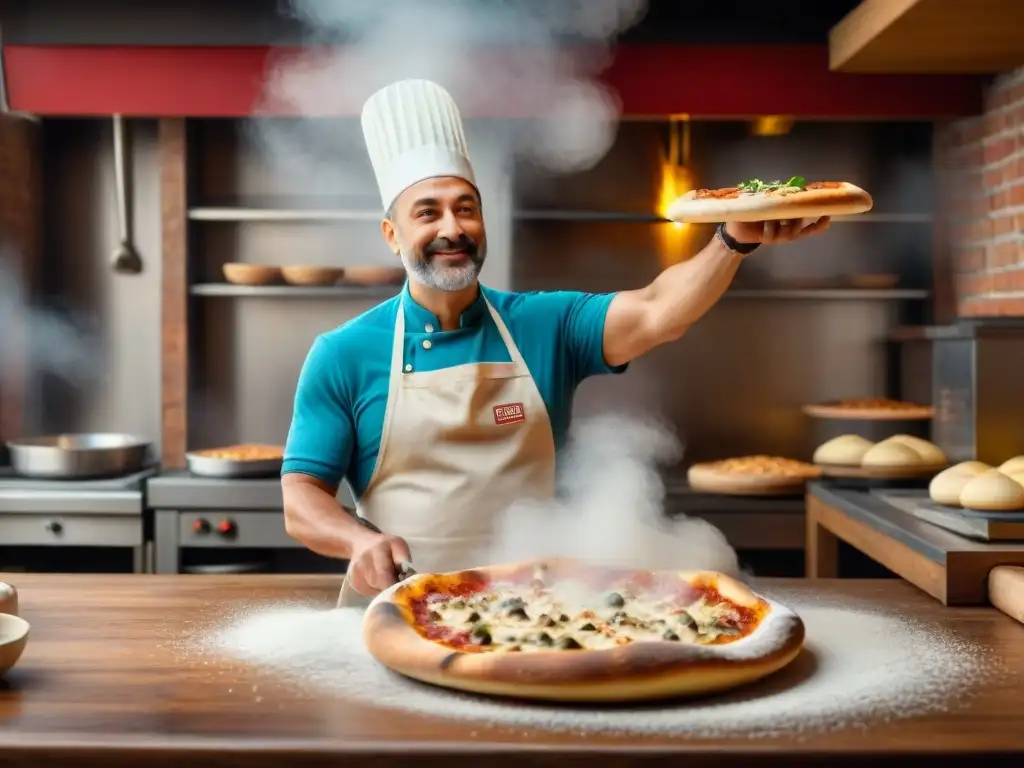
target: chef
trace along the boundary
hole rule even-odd
[[[396,581],[405,562],[424,573],[471,567],[487,546],[496,515],[516,500],[552,497],[555,487],[555,458],[567,435],[575,390],[589,376],[624,373],[629,363],[657,346],[679,339],[725,293],[742,261],[761,244],[787,242],[822,232],[829,221],[720,225],[710,243],[692,259],[666,269],[647,287],[605,295],[570,291],[515,293],[486,288],[478,279],[486,258],[485,200],[480,197],[457,105],[443,88],[426,80],[407,80],[391,84],[368,98],[360,122],[386,214],[380,228],[388,247],[400,258],[409,277],[401,293],[315,339],[299,375],[282,472],[285,524],[289,535],[320,555],[350,560],[339,603],[358,606]],[[348,482],[356,500],[355,510],[344,509],[335,498],[342,479]]]

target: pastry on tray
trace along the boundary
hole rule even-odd
[[[977,461],[966,461],[951,467],[933,478],[929,486],[929,495],[932,501],[942,505],[986,512],[1024,511],[1024,473],[1009,474]],[[1013,469],[1011,462],[1005,462],[1001,467],[1009,465]]]
[[[838,476],[863,477],[900,477],[922,475],[937,471],[947,465],[948,461],[943,451],[931,442],[911,435],[897,434],[877,443],[873,443],[858,435],[848,434],[834,438],[821,445],[814,453],[813,460],[827,474]]]

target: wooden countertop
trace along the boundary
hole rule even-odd
[[[7,578],[20,589],[22,615],[32,623],[32,637],[23,659],[0,690],[0,764],[37,767],[48,764],[122,766],[345,766],[451,765],[468,757],[482,758],[486,765],[687,765],[761,765],[856,764],[868,754],[872,765],[905,764],[909,756],[972,760],[997,754],[1024,756],[1024,700],[1018,687],[1024,666],[1024,628],[994,609],[949,609],[902,581],[820,581],[832,593],[883,603],[901,616],[935,622],[987,648],[1007,671],[958,710],[842,732],[759,739],[740,738],[708,740],[666,736],[559,735],[522,727],[476,729],[464,722],[377,709],[275,680],[270,674],[226,663],[224,667],[174,651],[180,627],[219,617],[233,603],[309,598],[330,607],[336,596],[337,578],[313,576],[119,576],[14,574]],[[260,695],[228,696],[226,690],[258,684]]]
[[[806,539],[807,576],[829,578],[836,575],[835,539],[841,539],[933,596],[947,605],[988,605],[987,578],[992,568],[1001,565],[1024,566],[1024,545],[1011,542],[977,542],[926,522],[884,500],[871,491],[847,489],[817,481],[808,484],[806,514]]]

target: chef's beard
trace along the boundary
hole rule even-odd
[[[403,264],[410,278],[428,287],[447,292],[455,292],[469,287],[477,280],[485,259],[485,250],[481,247],[474,253],[467,253],[466,263],[459,265],[439,265],[429,257],[425,258],[409,257],[404,249],[400,251]]]

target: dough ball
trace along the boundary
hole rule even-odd
[[[971,509],[989,511],[1010,511],[1024,508],[1024,486],[1008,476],[996,470],[990,470],[970,479],[961,491],[960,500],[962,506]]]
[[[969,460],[957,464],[951,467],[949,471],[955,471],[958,473],[974,476],[979,475],[994,468],[982,462],[973,460]]]
[[[924,463],[919,453],[905,445],[887,440],[876,444],[865,453],[862,458],[862,466],[876,468],[898,468],[918,466]]]
[[[1014,475],[1024,472],[1024,455],[1020,455],[1009,459],[999,466],[997,469],[1001,472],[1008,475]]]
[[[849,466],[859,466],[864,455],[874,444],[859,435],[851,434],[845,434],[832,439],[822,444],[815,452],[813,458],[813,463]]]
[[[956,467],[951,467],[936,475],[929,484],[929,496],[934,502],[945,505],[957,507],[961,506],[961,494],[965,486],[974,479],[976,475],[965,471],[958,471]]]
[[[918,437],[903,434],[899,434],[891,437],[887,440],[905,445],[915,451],[921,456],[923,463],[932,466],[940,466],[948,463],[948,459],[942,450],[936,445],[928,441]]]

